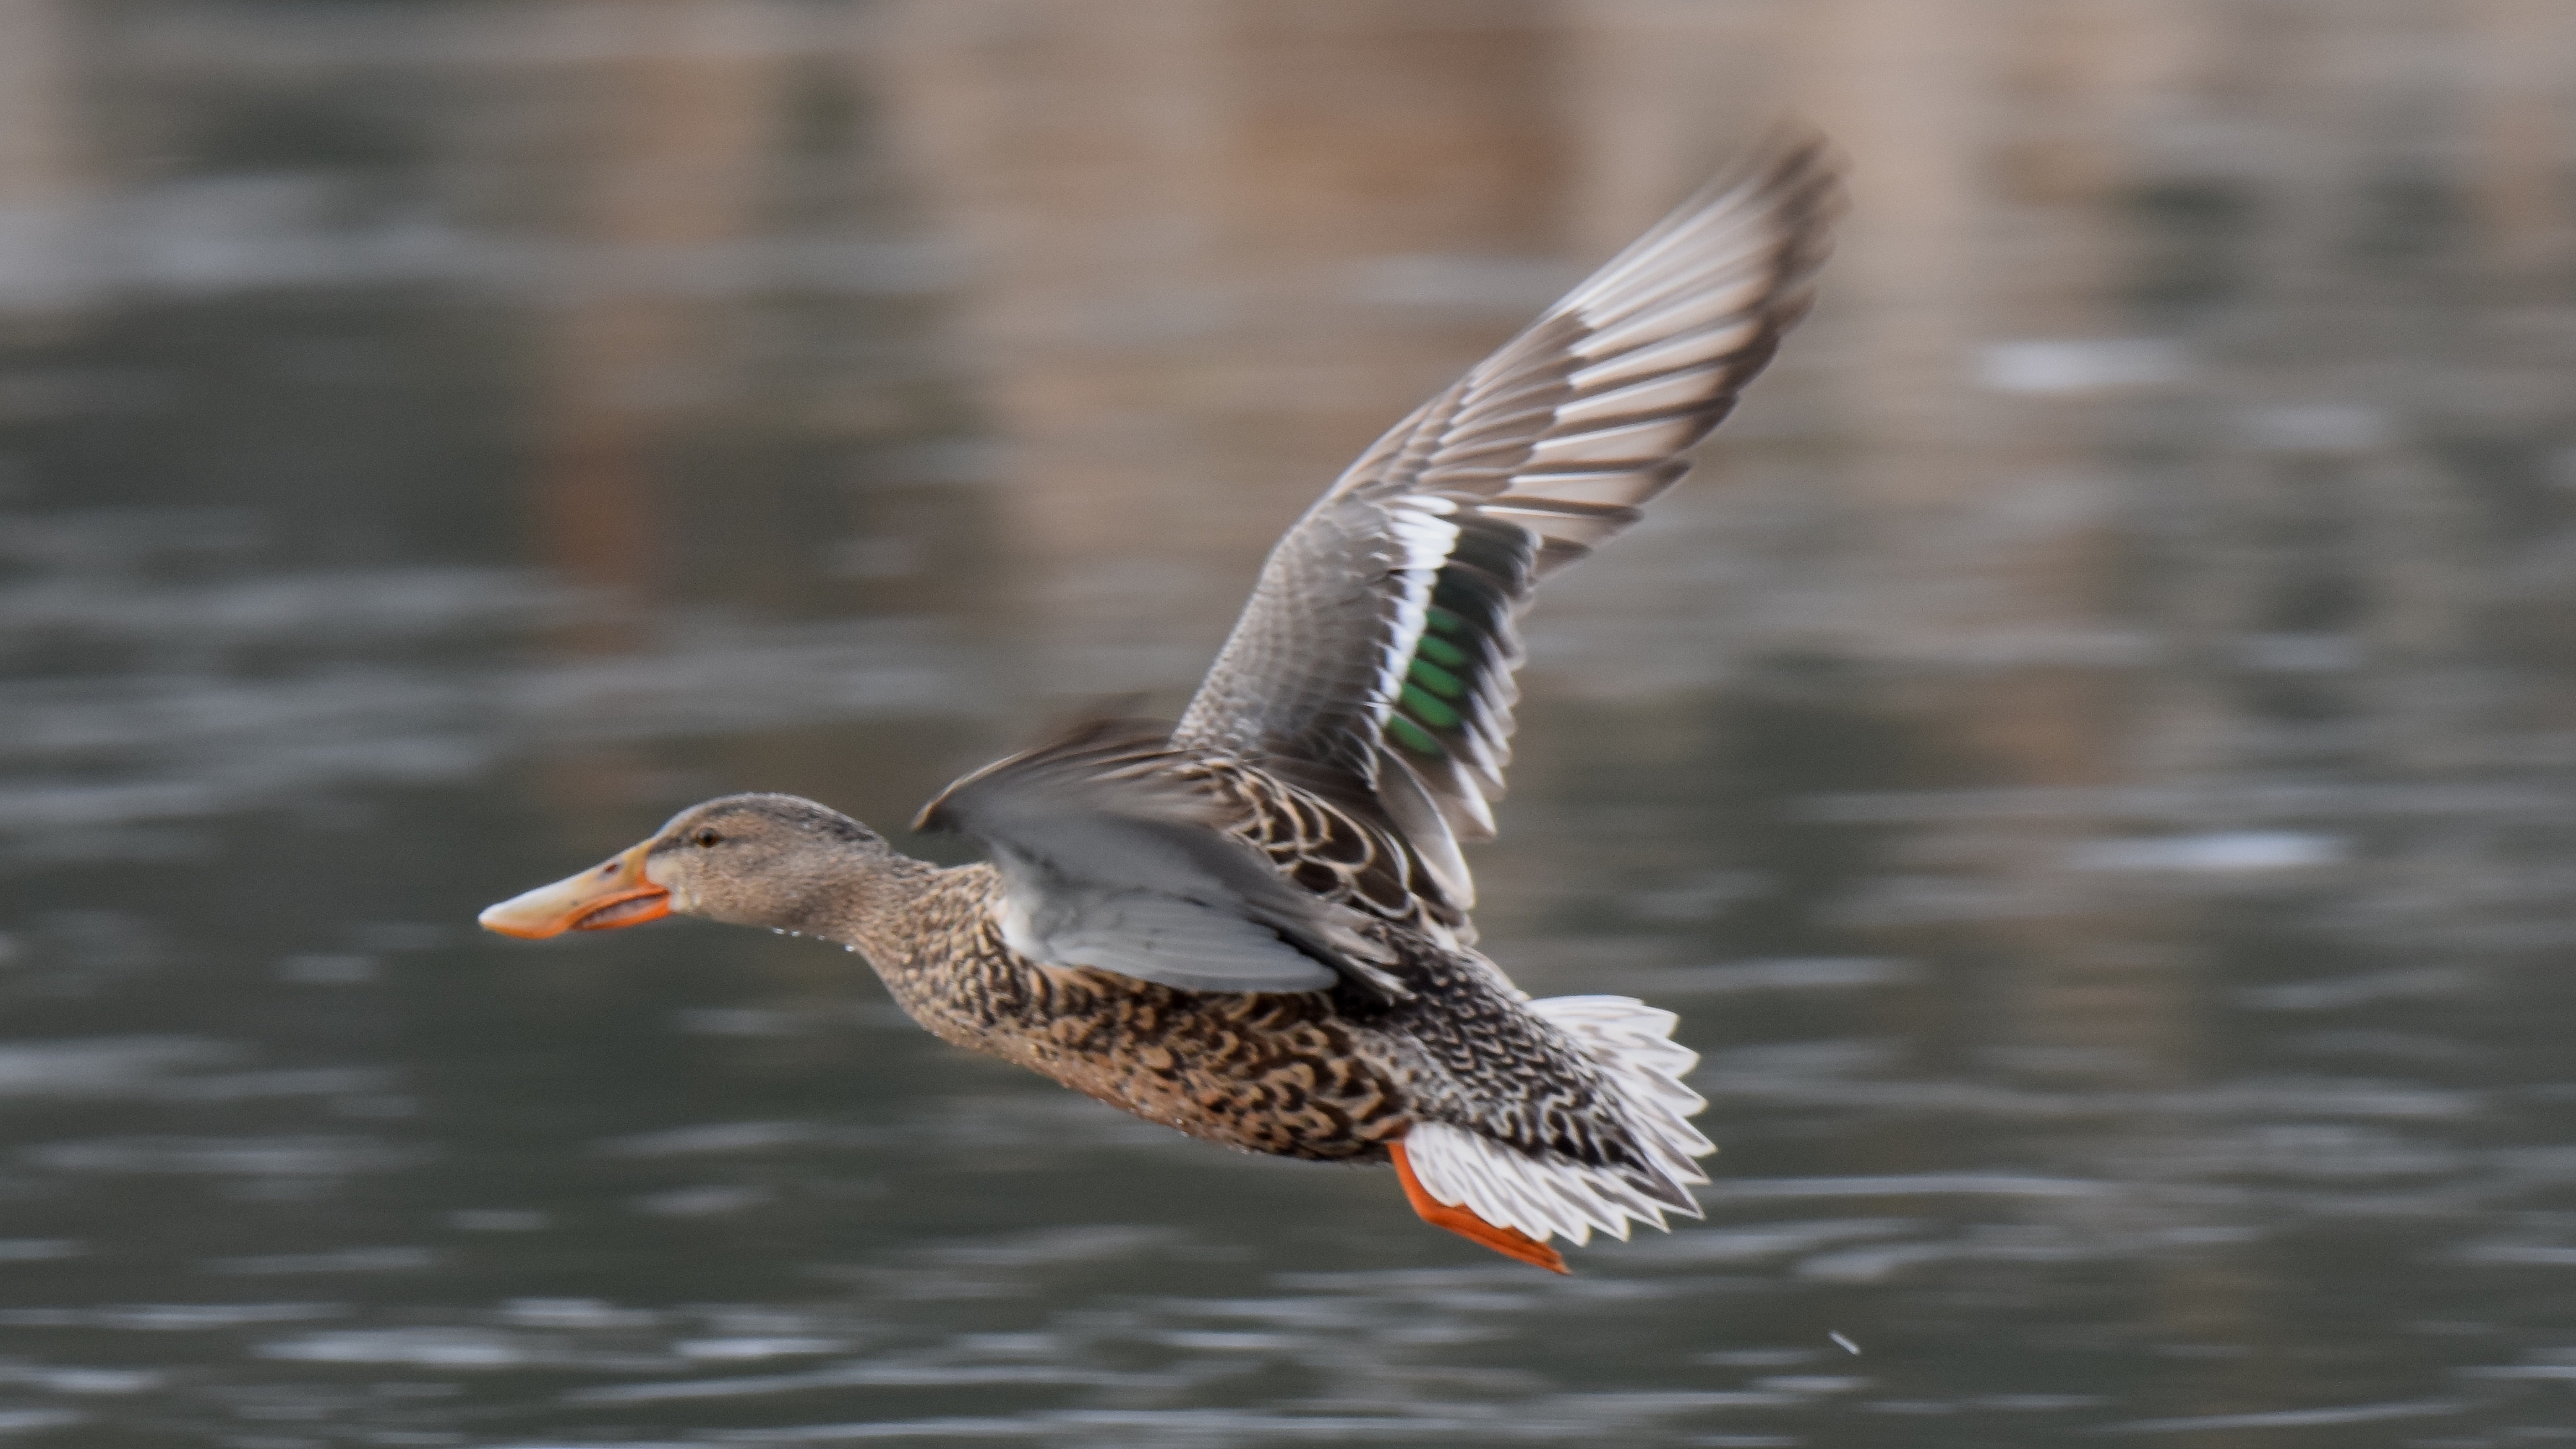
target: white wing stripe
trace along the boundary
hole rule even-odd
[[[1411,495],[1393,501],[1388,508],[1390,531],[1404,549],[1399,568],[1436,570],[1447,560],[1458,535],[1458,528],[1445,517],[1457,510],[1454,501],[1435,495]]]

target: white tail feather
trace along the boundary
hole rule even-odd
[[[1407,1157],[1418,1180],[1434,1199],[1543,1242],[1553,1234],[1584,1245],[1595,1226],[1625,1241],[1631,1220],[1664,1229],[1667,1211],[1700,1215],[1684,1187],[1708,1181],[1694,1160],[1717,1149],[1686,1120],[1707,1104],[1680,1080],[1698,1063],[1697,1054],[1669,1039],[1677,1017],[1624,996],[1577,996],[1531,1001],[1529,1007],[1571,1035],[1608,1081],[1625,1119],[1674,1201],[1662,1200],[1614,1169],[1591,1166],[1551,1153],[1532,1154],[1448,1123],[1420,1122],[1405,1137]]]

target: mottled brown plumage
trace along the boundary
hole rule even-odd
[[[1383,1142],[1408,1126],[1411,1096],[1382,1031],[1355,1020],[1327,993],[1211,993],[1182,991],[1096,969],[1043,966],[1010,950],[991,920],[1001,884],[993,867],[977,864],[929,874],[893,926],[908,945],[862,948],[906,1013],[944,1040],[1027,1067],[1078,1091],[1199,1138],[1246,1150],[1313,1160],[1383,1159]]]

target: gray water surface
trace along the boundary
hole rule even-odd
[[[2217,0],[2172,6],[948,3],[13,3],[0,6],[0,1440],[95,1446],[1087,1445],[2500,1446],[2576,1441],[2576,415],[2576,20],[2549,6]],[[1090,701],[1177,709],[1277,532],[1362,444],[1685,192],[1731,137],[1789,103],[1851,152],[1856,206],[1815,316],[1681,491],[1540,601],[1503,839],[1475,851],[1486,947],[1534,993],[1629,991],[1680,1011],[1718,1142],[1704,1223],[1585,1250],[1555,1279],[1420,1225],[1387,1175],[1229,1155],[928,1039],[832,948],[685,922],[532,946],[474,932],[480,906],[593,861],[706,794],[792,789],[895,829],[941,784]]]

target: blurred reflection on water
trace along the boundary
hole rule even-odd
[[[2576,653],[2576,286],[2576,14],[2532,3],[1631,4],[965,0],[283,4],[5,0],[0,56],[0,1437],[87,1445],[1272,1444],[1996,1445],[2063,1440],[2478,1447],[2576,1438],[2576,1055]],[[1542,601],[1506,839],[1481,853],[1488,944],[1534,990],[1634,990],[1683,1010],[1723,1155],[1704,1226],[1593,1253],[1555,1282],[1421,1228],[1382,1177],[1224,1155],[929,1041],[839,952],[685,925],[537,951],[472,934],[471,912],[726,788],[797,789],[891,825],[946,779],[1083,697],[1182,698],[1275,533],[1354,450],[1687,188],[1722,143],[1787,100],[1850,148],[1859,202],[1824,303],[1688,489]]]

